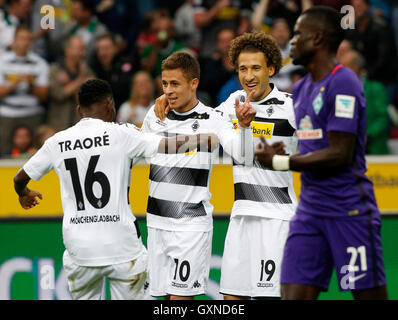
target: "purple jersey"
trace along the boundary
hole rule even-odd
[[[308,214],[329,217],[344,217],[367,213],[378,213],[372,182],[366,176],[365,146],[366,128],[366,106],[363,88],[357,76],[350,70],[338,64],[325,78],[314,83],[309,74],[296,84],[293,90],[293,99],[297,124],[298,128],[297,133],[299,140],[298,147],[301,155],[329,147],[327,133],[331,131],[346,132],[356,135],[354,160],[351,165],[337,168],[314,171],[303,171],[301,175],[301,191],[298,212]]]

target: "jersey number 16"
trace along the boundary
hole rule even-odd
[[[110,184],[108,179],[104,173],[99,171],[95,171],[100,155],[95,155],[91,156],[88,167],[85,177],[84,182],[84,189],[86,197],[89,203],[95,208],[100,209],[106,206],[109,201],[110,197]],[[78,170],[76,158],[70,158],[64,160],[66,170],[70,171],[71,178],[76,201],[77,210],[80,211],[85,210],[85,203],[82,188],[80,183]],[[98,182],[102,189],[102,195],[98,198],[94,195],[93,188],[94,182]]]

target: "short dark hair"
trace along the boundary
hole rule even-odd
[[[167,58],[162,62],[161,69],[162,71],[167,70],[181,69],[184,76],[189,81],[195,78],[200,79],[200,66],[198,61],[194,55],[186,51],[182,50],[173,53]]]
[[[330,7],[324,6],[313,6],[302,13],[302,15],[309,16],[314,20],[323,32],[327,41],[330,51],[336,53],[338,48],[340,44],[344,38],[344,31],[341,26],[341,17],[339,13],[334,9]]]
[[[95,8],[95,1],[93,0],[72,0],[72,2],[79,2],[85,10],[89,11],[93,14],[94,14],[96,9]]]
[[[113,97],[112,90],[108,82],[100,79],[91,79],[83,83],[79,89],[78,94],[78,104],[82,107],[89,107],[96,103],[105,101],[108,97]]]
[[[273,66],[275,69],[274,75],[278,74],[279,71],[282,67],[282,58],[281,54],[280,49],[274,38],[270,35],[262,31],[254,31],[256,32],[246,33],[232,40],[231,45],[229,52],[230,63],[231,63],[237,71],[238,67],[238,59],[239,55],[243,52],[263,52],[266,58],[266,62],[268,67]]]

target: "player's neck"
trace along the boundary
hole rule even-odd
[[[195,98],[190,100],[187,104],[178,108],[175,108],[174,110],[179,113],[183,113],[187,112],[191,110],[197,106],[199,102],[197,98],[195,96]]]
[[[316,82],[321,80],[327,76],[333,69],[337,62],[335,55],[336,54],[328,54],[324,52],[319,52],[310,63],[306,66],[311,76],[312,81]]]

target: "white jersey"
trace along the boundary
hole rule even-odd
[[[83,266],[101,266],[121,263],[133,260],[139,256],[144,248],[141,241],[135,220],[129,204],[128,197],[131,174],[131,167],[135,159],[153,156],[157,151],[161,137],[150,134],[145,134],[133,125],[110,123],[98,119],[84,118],[74,126],[58,133],[47,140],[43,146],[23,167],[28,176],[35,180],[39,179],[54,168],[60,180],[62,205],[64,213],[63,222],[63,238],[65,246],[72,260],[77,264]]]
[[[211,194],[209,190],[209,184],[212,167],[218,156],[218,148],[212,152],[197,150],[184,154],[158,154],[151,159],[149,182],[149,196],[147,210],[147,226],[155,228],[176,231],[208,231],[212,229],[212,217],[213,207],[210,203]],[[221,114],[199,102],[197,106],[185,113],[179,113],[171,110],[163,122],[156,117],[153,107],[149,110],[143,124],[143,131],[152,132],[162,136],[191,135],[202,133],[213,133],[217,135],[223,148],[235,159],[241,163],[246,159],[242,146],[249,146],[246,155],[253,162],[253,140],[249,129],[240,130],[239,134],[222,118]]]
[[[294,191],[292,173],[291,171],[274,171],[264,167],[259,162],[255,161],[253,167],[248,167],[234,163],[233,171],[234,181],[235,199],[231,215],[233,216],[240,215],[258,216],[286,220],[290,220],[294,214],[297,204],[297,199]],[[291,95],[287,93],[279,91],[276,87],[271,84],[272,90],[263,100],[254,102],[252,100],[251,104],[257,111],[255,119],[252,123],[253,141],[255,146],[260,143],[260,136],[263,135],[269,145],[281,140],[286,146],[285,151],[290,155],[297,153],[297,142],[295,118]],[[241,101],[246,100],[246,94],[244,90],[238,90],[230,95],[227,100],[218,106],[216,110],[221,112],[225,118],[233,124],[237,122],[235,111],[235,99],[237,98]]]

